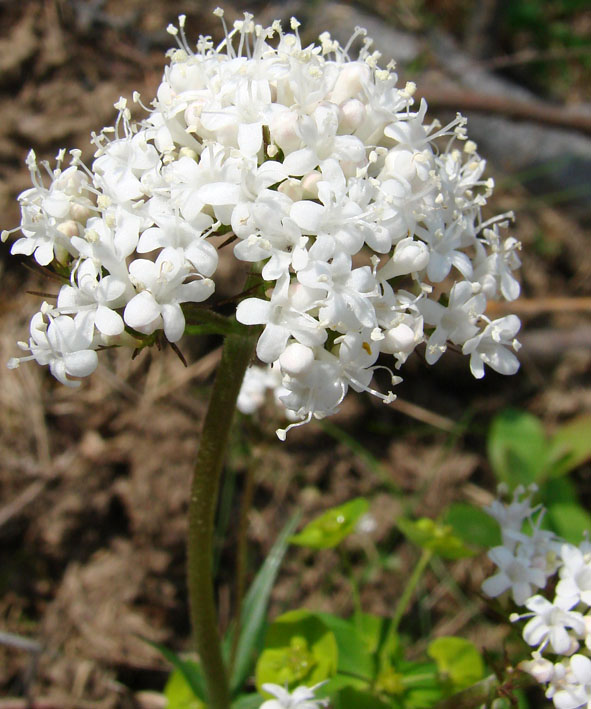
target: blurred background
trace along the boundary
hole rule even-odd
[[[522,297],[508,311],[493,305],[491,313],[517,312],[523,320],[520,374],[508,379],[492,373],[475,382],[462,355],[451,352],[433,369],[416,355],[404,367],[398,402],[387,408],[369,397],[348,397],[337,417],[292,431],[286,444],[277,443],[273,431],[280,423],[270,405],[256,420],[240,419],[232,444],[218,522],[230,541],[218,548],[221,623],[227,623],[232,605],[234,520],[246,469],[252,468],[256,487],[249,517],[250,569],[254,574],[288,515],[299,507],[306,521],[327,507],[362,494],[370,498],[373,527],[348,541],[355,564],[363,574],[362,603],[369,612],[390,613],[416,556],[392,524],[404,496],[411,496],[414,513],[435,518],[453,501],[490,502],[496,485],[486,456],[486,433],[494,415],[510,406],[537,415],[549,432],[561,423],[591,413],[591,14],[588,0],[365,0],[357,2],[291,1],[223,4],[230,21],[248,9],[263,24],[297,15],[307,42],[324,30],[345,42],[358,24],[366,27],[385,63],[396,60],[401,83],[412,79],[429,104],[429,114],[444,121],[459,111],[469,117],[468,130],[497,185],[488,215],[513,210],[518,218],[512,233],[523,242]],[[37,293],[57,292],[57,285],[9,254],[9,242],[0,251],[0,630],[32,640],[33,651],[0,644],[0,695],[43,697],[47,707],[149,707],[142,690],[162,688],[168,672],[164,661],[139,635],[181,650],[189,646],[184,581],[184,544],[186,503],[197,435],[220,345],[214,337],[181,343],[188,368],[170,351],[146,352],[132,362],[129,352],[106,352],[98,371],[78,391],[66,390],[35,364],[11,372],[2,366],[28,334],[28,321],[40,302]],[[80,147],[87,165],[93,160],[89,134],[114,121],[114,101],[137,90],[147,105],[156,91],[172,40],[165,27],[184,12],[189,37],[221,34],[213,3],[170,0],[1,0],[0,13],[0,228],[9,230],[20,222],[16,196],[31,184],[23,159],[32,146],[39,158],[52,160],[60,148]],[[484,556],[429,571],[415,616],[417,627],[429,634],[462,634],[501,658],[508,630],[484,607],[478,591],[491,566]],[[273,599],[272,614],[300,605],[346,614],[352,609],[349,587],[336,553],[291,549]],[[578,494],[587,507],[591,501],[591,467],[585,462],[572,473]],[[17,709],[22,703],[0,699],[0,708]],[[222,279],[232,271],[230,262],[218,272]]]

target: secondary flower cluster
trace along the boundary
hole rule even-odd
[[[522,487],[516,488],[512,502],[506,505],[496,500],[486,511],[499,522],[502,534],[502,546],[492,548],[488,555],[500,569],[497,573],[485,581],[482,588],[487,595],[495,597],[509,590],[517,606],[524,606],[529,612],[511,615],[511,622],[527,619],[522,635],[527,644],[535,648],[530,661],[521,663],[520,667],[546,686],[546,696],[552,699],[557,709],[576,709],[591,706],[591,590],[591,544],[587,538],[577,546],[565,542],[551,532],[540,528],[546,510],[540,505],[532,507],[531,499],[536,487],[532,486],[528,492]],[[539,593],[557,573],[558,577],[552,601]],[[553,661],[544,657],[544,653],[559,656]]]
[[[295,18],[288,33],[276,21],[268,28],[256,24],[248,13],[228,29],[221,10],[216,10],[226,35],[219,46],[203,35],[192,50],[184,34],[185,17],[167,29],[178,41],[146,119],[135,124],[124,99],[115,104],[119,112],[115,125],[92,137],[97,150],[91,169],[82,164],[79,151],[58,154],[56,167],[38,163],[32,151],[27,159],[34,186],[20,195],[22,236],[12,246],[12,253],[32,255],[41,266],[49,266],[66,280],[54,304],[44,303],[31,322],[29,343],[18,344],[31,355],[9,361],[12,368],[27,358],[48,366],[61,383],[75,385],[97,367],[97,349],[116,344],[150,344],[161,333],[175,344],[185,332],[187,304],[204,303],[213,293],[219,248],[234,240],[234,255],[259,273],[259,286],[238,299],[236,318],[241,324],[263,326],[257,347],[258,359],[273,369],[271,378],[255,373],[246,386],[254,397],[279,380],[281,401],[298,423],[334,413],[350,386],[392,401],[393,393],[382,394],[369,386],[381,354],[391,355],[398,369],[421,342],[426,344],[426,361],[433,365],[451,343],[469,356],[473,375],[482,378],[485,364],[506,375],[516,372],[519,320],[514,314],[492,321],[485,314],[488,299],[516,299],[520,287],[512,272],[519,266],[518,241],[502,234],[511,215],[484,220],[480,213],[494,186],[482,176],[486,165],[465,133],[465,119],[458,114],[447,126],[426,122],[426,102],[415,105],[413,83],[399,89],[393,65],[381,69],[364,31],[358,28],[345,48],[324,32],[316,45],[302,46]],[[362,42],[356,58],[349,57],[352,45]]]
[[[262,688],[266,692],[273,695],[274,699],[266,700],[260,707],[260,709],[320,709],[329,705],[329,699],[317,699],[315,696],[315,690],[319,688],[325,682],[322,682],[312,687],[299,686],[291,693],[286,689],[278,685],[270,683],[263,684]]]

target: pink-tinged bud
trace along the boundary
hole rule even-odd
[[[74,220],[68,220],[63,222],[57,226],[57,230],[67,237],[70,238],[74,236],[79,236],[79,230],[78,225]]]
[[[286,155],[300,148],[302,143],[297,130],[298,115],[293,111],[288,110],[276,113],[271,119],[269,127],[271,138],[283,151]]]
[[[356,97],[363,91],[363,87],[367,85],[371,79],[371,72],[370,68],[367,64],[360,62],[351,62],[342,69],[336,82],[333,90],[329,96],[330,100],[337,104],[341,104],[347,100]]]
[[[358,99],[352,98],[347,100],[340,106],[339,133],[342,134],[353,133],[362,125],[366,118],[367,112],[365,105]]]
[[[303,199],[318,199],[318,184],[322,178],[321,174],[316,171],[309,173],[303,177],[301,182],[303,191]]]

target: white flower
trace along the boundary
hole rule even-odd
[[[324,683],[321,683],[313,687],[299,686],[291,693],[286,689],[277,684],[267,683],[262,686],[263,691],[273,695],[275,699],[266,700],[260,707],[260,709],[317,709],[328,706],[329,699],[315,699],[315,690]]]
[[[591,705],[591,660],[585,656],[578,654],[571,657],[563,675],[558,681],[554,680],[545,694],[553,700],[556,709],[589,709]]]
[[[247,298],[239,303],[236,314],[238,321],[246,325],[261,324],[266,325],[257,344],[257,354],[261,361],[269,363],[276,361],[284,351],[289,338],[293,337],[303,344],[313,347],[324,343],[326,336],[326,331],[316,319],[294,306],[289,287],[289,281],[285,277],[278,280],[270,300],[265,300],[258,298]]]
[[[514,554],[512,551],[502,546],[491,549],[488,553],[489,558],[499,567],[499,572],[483,582],[482,589],[485,594],[491,597],[496,597],[510,589],[514,600],[517,605],[524,605],[536,589],[541,588],[546,585],[546,576],[542,570],[532,566],[530,558]]]
[[[525,606],[533,613],[512,616],[513,621],[526,618],[530,618],[523,631],[523,636],[528,645],[537,646],[540,651],[548,644],[556,654],[566,654],[572,646],[573,639],[569,634],[566,628],[572,628],[575,634],[580,637],[585,631],[585,625],[582,614],[571,611],[566,611],[549,601],[541,595],[535,595],[527,600]]]
[[[455,344],[462,344],[477,333],[478,329],[476,323],[486,306],[486,297],[478,291],[474,292],[472,284],[466,280],[454,285],[451,290],[447,307],[439,303],[424,299],[417,303],[417,307],[423,316],[426,324],[435,326],[434,330],[427,341],[426,360],[429,364],[435,363],[447,348],[447,340]]]
[[[176,342],[182,336],[185,326],[185,319],[179,303],[184,302],[200,302],[207,299],[215,287],[210,279],[199,279],[186,282],[186,278],[191,274],[181,251],[167,246],[159,255],[155,262],[144,259],[137,259],[131,263],[129,269],[130,277],[138,292],[126,305],[123,318],[129,326],[142,333],[149,334],[162,327],[169,342]]]
[[[482,378],[484,374],[484,363],[499,373],[508,375],[516,373],[519,367],[519,362],[517,358],[507,347],[511,347],[515,350],[519,349],[520,345],[515,338],[521,324],[516,315],[509,315],[489,323],[483,331],[465,342],[462,349],[463,354],[470,354],[470,368],[475,378]]]
[[[570,544],[564,544],[561,550],[562,566],[559,573],[560,577],[556,590],[557,602],[562,607],[571,608],[581,601],[591,607],[591,554],[588,549],[585,554],[582,549]]]
[[[219,45],[202,35],[194,48],[186,39],[183,16],[179,28],[168,27],[177,43],[149,109],[134,95],[148,117],[135,123],[124,99],[118,100],[115,124],[91,136],[96,149],[94,163],[83,166],[79,151],[71,151],[71,166],[62,168],[65,152],[59,152],[56,167],[38,166],[33,152],[28,159],[33,187],[20,195],[22,236],[12,246],[13,253],[28,255],[71,281],[60,293],[56,317],[84,316],[90,325],[85,335],[98,345],[130,328],[143,344],[160,339],[151,335],[162,329],[168,341],[177,342],[185,328],[184,303],[204,302],[213,294],[220,249],[233,241],[233,255],[253,272],[247,294],[235,283],[236,318],[244,325],[263,326],[256,353],[282,380],[272,387],[297,424],[336,412],[349,387],[392,402],[394,394],[379,392],[371,383],[381,355],[392,355],[397,370],[426,338],[426,361],[433,365],[451,343],[464,349],[475,377],[483,376],[485,364],[507,375],[517,370],[517,318],[511,315],[491,323],[485,315],[488,298],[517,296],[518,242],[508,233],[509,215],[482,218],[493,183],[483,178],[485,164],[466,137],[465,119],[459,114],[445,126],[428,122],[426,101],[415,104],[413,83],[398,88],[394,67],[381,68],[367,38],[356,56],[350,56],[351,46],[366,32],[358,28],[345,48],[324,32],[317,42],[303,48],[295,18],[287,31],[277,22],[262,28],[248,12],[229,29],[222,20],[225,36]],[[240,405],[251,410],[258,399],[252,386],[250,403]]]
[[[53,316],[48,313],[45,303],[43,310],[34,315],[30,324],[30,344],[19,343],[20,348],[31,352],[30,356],[11,359],[8,364],[9,368],[17,368],[22,361],[34,359],[41,365],[48,365],[52,374],[62,383],[73,388],[80,385],[79,381],[72,380],[67,377],[84,377],[90,375],[96,368],[98,362],[96,353],[92,348],[92,314],[81,313],[74,318],[64,315]]]

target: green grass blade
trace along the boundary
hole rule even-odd
[[[258,651],[262,643],[270,594],[285,553],[289,545],[288,539],[294,532],[300,520],[300,514],[296,513],[288,522],[280,534],[261,568],[250,587],[243,602],[242,623],[239,633],[235,660],[230,679],[230,687],[232,694],[240,689],[251,671]],[[224,641],[230,647],[232,634],[228,633]]]

